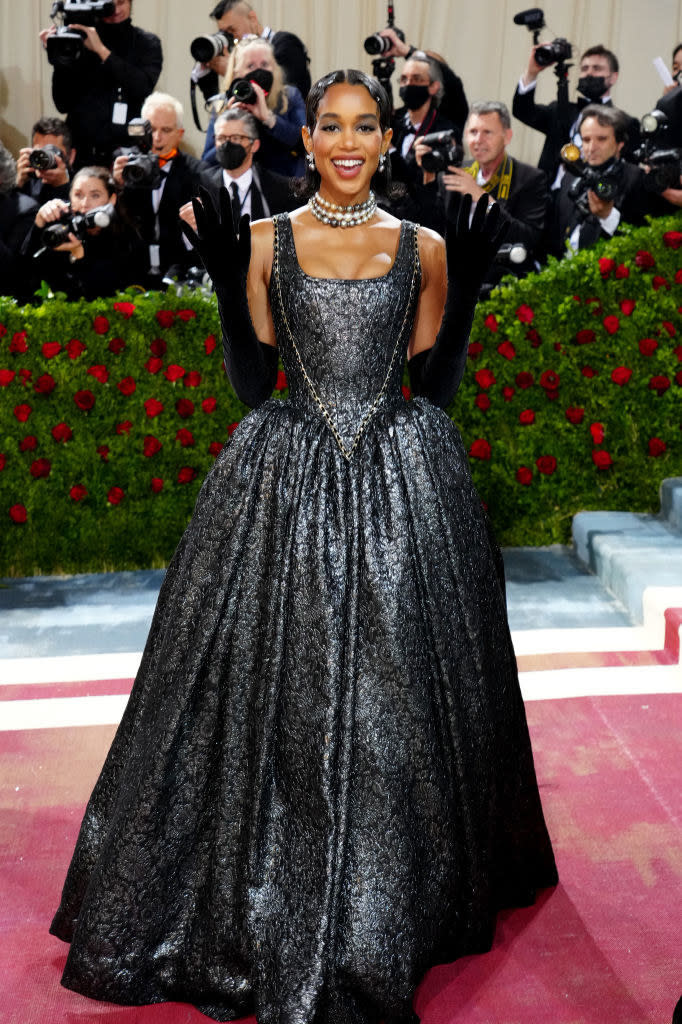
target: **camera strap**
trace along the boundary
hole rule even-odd
[[[499,201],[508,199],[510,191],[513,171],[513,159],[506,154],[504,161],[487,182],[480,183],[484,192],[491,193],[496,189],[496,197]],[[479,176],[480,167],[478,162],[474,161],[470,166],[464,169],[475,179]]]

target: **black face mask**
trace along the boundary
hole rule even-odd
[[[233,170],[240,166],[247,158],[247,150],[243,145],[228,141],[216,148],[216,154],[219,164],[227,170]]]
[[[577,88],[579,92],[589,100],[594,101],[598,100],[608,91],[609,87],[604,77],[600,76],[588,75],[579,79]]]
[[[405,106],[408,110],[416,110],[423,106],[430,98],[429,87],[424,85],[413,85],[402,85],[399,90],[399,96]]]
[[[261,87],[266,95],[270,92],[273,84],[273,73],[265,69],[258,68],[248,73],[244,76]]]

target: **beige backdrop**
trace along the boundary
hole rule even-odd
[[[395,0],[396,23],[404,29],[409,42],[440,51],[463,79],[468,99],[502,99],[510,105],[515,85],[527,59],[531,38],[526,29],[512,24],[513,15],[526,5],[520,0],[467,0],[420,0]],[[614,94],[617,103],[637,117],[649,110],[663,90],[650,61],[659,54],[669,66],[672,46],[682,40],[682,0],[546,0],[544,7],[548,27],[546,38],[565,35],[579,51],[600,41],[614,50],[621,61],[621,79]],[[0,0],[0,138],[14,154],[27,140],[30,127],[40,114],[56,113],[50,94],[51,71],[37,38],[40,28],[48,26],[51,0]],[[313,79],[336,67],[358,66],[371,72],[371,61],[362,48],[362,39],[386,23],[386,5],[375,0],[258,0],[254,4],[264,24],[293,31],[303,39],[309,49]],[[164,51],[164,67],[158,87],[177,96],[186,105],[187,149],[200,153],[203,140],[194,127],[189,109],[190,40],[196,35],[215,30],[215,23],[207,16],[215,0],[134,0],[134,22],[160,35]],[[540,150],[540,136],[517,123],[511,150],[517,157],[535,163]],[[537,99],[547,101],[555,97],[555,79],[550,69],[543,73]]]

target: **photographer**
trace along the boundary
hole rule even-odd
[[[30,278],[28,262],[21,254],[22,245],[31,228],[37,207],[36,202],[16,188],[16,165],[14,159],[4,145],[0,142],[0,290],[3,295],[13,295],[21,304],[29,301],[33,290]]]
[[[125,125],[130,118],[138,116],[145,97],[153,90],[162,69],[162,49],[158,37],[131,24],[132,0],[115,0],[115,14],[97,19],[96,27],[71,22],[69,27],[84,34],[84,49],[81,57],[72,63],[56,64],[53,71],[52,94],[57,109],[67,114],[66,120],[71,132],[79,166],[92,163],[110,166],[114,149],[125,139]],[[40,34],[44,47],[56,31],[54,26]]]
[[[76,154],[72,146],[71,135],[65,121],[54,117],[43,117],[34,124],[31,135],[32,146],[21,148],[17,162],[17,187],[36,201],[39,205],[53,198],[67,199],[69,194],[72,170]],[[42,169],[43,164],[51,165]]]
[[[253,7],[245,0],[221,0],[213,9],[210,16],[216,20],[219,31],[237,41],[247,36],[256,35],[272,45],[276,62],[281,66],[286,83],[297,88],[305,101],[311,84],[309,68],[310,61],[305,45],[295,34],[285,31],[274,31],[269,27],[263,27]],[[215,58],[197,74],[196,79],[206,99],[219,92],[219,79],[225,75],[227,70],[227,53]]]
[[[113,175],[122,192],[120,199],[121,207],[127,217],[135,226],[144,245],[147,256],[144,282],[147,288],[159,288],[170,266],[186,266],[190,257],[180,228],[179,209],[196,195],[204,173],[208,168],[207,164],[179,150],[179,146],[184,133],[182,104],[170,95],[157,92],[148,97],[142,108],[142,116],[151,126],[151,151],[148,155],[149,172],[138,175],[132,180],[126,169],[131,160],[131,155],[118,155],[114,163]]]
[[[111,295],[132,284],[139,284],[140,267],[140,248],[134,234],[116,215],[117,189],[107,168],[92,166],[77,171],[72,183],[69,204],[59,199],[50,200],[38,209],[33,227],[24,244],[23,252],[33,257],[34,272],[39,280],[46,280],[54,291],[64,291],[69,299],[90,299]],[[80,222],[77,234],[70,218],[82,216],[96,210],[100,212],[103,226]],[[64,222],[65,240],[55,246],[46,238],[45,229]]]
[[[535,92],[538,76],[552,64],[541,64],[534,58],[538,47],[547,44],[538,44],[532,48],[527,67],[519,82],[513,99],[512,114],[523,123],[543,133],[546,137],[537,167],[545,171],[553,188],[558,187],[561,177],[560,151],[563,145],[571,141],[580,146],[580,139],[575,137],[581,112],[588,103],[599,103],[608,107],[612,107],[611,91],[619,77],[619,65],[616,55],[600,44],[586,50],[580,57],[578,90],[580,97],[575,101],[568,101],[564,107],[556,100],[548,104],[538,104],[535,100]],[[623,113],[627,123],[628,142],[623,157],[632,159],[639,140],[639,125],[637,120]]]
[[[431,50],[422,50],[428,56],[438,64],[443,85],[443,90],[439,105],[439,113],[442,118],[451,122],[457,130],[459,139],[461,140],[469,109],[462,81],[454,72],[442,56]],[[408,44],[402,40],[394,28],[389,27],[379,30],[377,35],[386,39],[390,43],[389,47],[381,52],[381,56],[385,58],[403,57],[408,61],[420,48]]]
[[[436,175],[433,171],[422,170],[423,186],[414,191],[420,205],[419,219],[422,224],[444,234],[451,193],[471,194],[473,205],[485,194],[489,196],[489,205],[498,204],[503,221],[507,224],[506,245],[522,245],[526,251],[525,259],[518,263],[499,261],[492,266],[484,281],[484,289],[489,290],[506,274],[512,272],[522,276],[535,268],[535,261],[545,225],[549,198],[546,177],[543,172],[511,157],[507,150],[512,138],[511,119],[506,104],[496,101],[483,101],[472,104],[465,128],[464,140],[474,160],[460,166],[451,165]],[[416,157],[420,167],[424,164],[426,154],[433,151],[424,142],[417,142]]]
[[[638,225],[644,224],[646,215],[657,215],[672,211],[660,196],[651,191],[645,170],[621,159],[627,136],[628,117],[616,108],[593,104],[583,110],[578,127],[581,140],[581,153],[585,168],[581,175],[565,173],[555,197],[547,247],[549,252],[559,258],[565,256],[567,241],[573,251],[591,247],[598,239],[611,237],[622,222]]]
[[[439,64],[422,51],[415,51],[405,63],[399,79],[399,95],[403,105],[395,112],[392,124],[393,133],[390,152],[392,179],[410,185],[421,180],[421,172],[415,157],[415,146],[421,136],[441,131],[456,130],[452,122],[442,116],[439,109],[440,101],[443,94],[443,81]]]

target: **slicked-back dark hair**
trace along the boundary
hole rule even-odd
[[[69,127],[65,121],[57,117],[45,116],[36,121],[32,128],[31,135],[31,139],[37,133],[43,135],[51,135],[63,137],[65,147],[68,153],[72,147],[72,135]]]
[[[319,105],[324,95],[331,86],[338,84],[359,85],[365,87],[378,106],[380,128],[383,134],[391,125],[391,105],[387,92],[377,79],[363,71],[356,69],[339,69],[324,76],[312,85],[306,101],[306,124],[311,134],[315,127]],[[383,172],[377,171],[372,179],[371,185],[378,193],[389,196],[392,192],[390,164],[390,159],[387,155]],[[309,168],[306,161],[305,179],[299,191],[303,195],[311,195],[320,187],[321,179],[316,169]]]
[[[616,142],[626,142],[628,138],[628,124],[626,114],[618,108],[597,103],[584,107],[581,112],[578,128],[578,133],[585,120],[591,118],[596,120],[602,127],[613,127]]]
[[[597,44],[585,50],[580,59],[582,61],[585,57],[594,56],[604,56],[607,60],[611,73],[619,73],[619,63],[615,54],[601,44]]]

